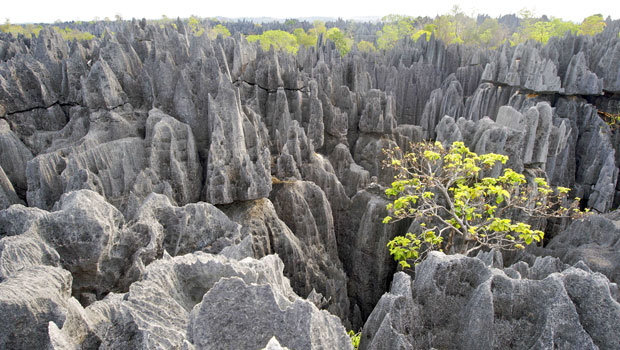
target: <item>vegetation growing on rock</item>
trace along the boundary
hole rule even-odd
[[[395,238],[388,243],[390,252],[403,268],[411,267],[409,263],[422,261],[428,252],[435,250],[468,254],[481,248],[514,249],[523,249],[525,245],[542,241],[545,234],[528,223],[537,218],[566,217],[579,213],[578,198],[569,203],[567,196],[570,189],[563,187],[552,189],[543,177],[529,178],[506,167],[500,177],[484,176],[487,171],[506,164],[508,156],[492,153],[478,155],[471,151],[461,142],[454,142],[448,150],[439,143],[422,142],[413,145],[411,151],[404,154],[398,148],[386,150],[387,158],[386,165],[396,171],[395,180],[385,192],[393,201],[386,206],[390,214],[384,219],[384,223],[411,217],[418,223],[418,230]]]

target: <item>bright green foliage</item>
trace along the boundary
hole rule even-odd
[[[285,31],[279,30],[272,30],[266,31],[260,35],[251,35],[247,36],[248,42],[253,42],[260,41],[261,46],[266,52],[272,46],[277,50],[282,50],[286,51],[290,53],[297,53],[298,47],[297,40],[295,36]]]
[[[313,35],[317,37],[321,34],[325,34],[326,32],[326,27],[324,22],[319,20],[315,20],[313,23],[313,28],[309,29],[308,34]]]
[[[411,38],[415,41],[417,41],[422,35],[426,35],[426,40],[429,41],[432,34],[436,31],[437,27],[437,25],[433,24],[428,24],[424,26],[424,29],[418,30],[411,34]]]
[[[15,36],[21,34],[29,38],[33,36],[38,37],[39,33],[43,27],[40,25],[34,26],[33,24],[21,25],[14,25],[7,19],[4,25],[0,25],[0,31],[7,33],[10,33]],[[92,40],[95,36],[88,32],[83,32],[79,30],[73,29],[69,27],[61,28],[58,26],[53,26],[51,29],[58,33],[62,36],[64,40],[70,41],[74,40]]]
[[[382,222],[387,223],[405,218],[413,218],[419,225],[419,232],[410,232],[403,236],[397,236],[387,244],[390,252],[403,268],[410,267],[409,261],[416,263],[424,258],[429,251],[440,250],[450,253],[456,252],[468,253],[484,247],[503,249],[521,249],[525,246],[543,239],[543,232],[534,228],[529,224],[512,218],[525,215],[536,218],[565,217],[579,213],[577,200],[567,206],[569,189],[561,187],[553,190],[542,177],[527,183],[525,176],[507,168],[497,177],[483,177],[484,172],[507,162],[508,156],[493,153],[478,155],[470,150],[461,142],[455,142],[448,150],[438,143],[424,142],[412,145],[412,151],[403,155],[398,148],[385,151],[387,158],[385,166],[395,169],[395,180],[385,193],[392,201],[387,207],[389,214]]]
[[[426,34],[428,40],[433,32],[437,38],[448,44],[464,43],[469,44],[475,44],[487,47],[496,48],[509,39],[513,45],[519,44],[529,40],[534,40],[545,43],[552,37],[563,36],[566,32],[577,33],[585,35],[593,35],[601,31],[604,27],[605,23],[600,15],[589,16],[580,26],[570,21],[564,21],[558,18],[542,19],[537,19],[532,11],[524,9],[519,12],[521,23],[518,29],[514,32],[507,27],[498,23],[497,19],[487,18],[480,24],[472,17],[465,14],[458,6],[454,6],[449,14],[439,15],[430,22],[422,17],[414,18],[405,16],[393,15],[386,16],[382,19],[385,23],[381,30],[377,32],[377,49],[388,49],[393,48],[397,41],[408,36],[415,40]]]
[[[383,26],[382,30],[377,32],[377,46],[379,49],[386,50],[393,48],[396,42],[400,39],[398,35],[398,30],[395,26],[388,24]]]
[[[568,21],[563,21],[558,18],[551,18],[551,24],[550,37],[559,37],[564,36],[568,31],[572,34],[577,33],[579,29],[578,25],[572,22]]]
[[[188,22],[188,27],[193,34],[198,37],[203,35],[205,31],[205,29],[202,25],[200,18],[196,16],[193,15],[189,17]]]
[[[231,34],[229,30],[224,26],[221,24],[217,24],[217,25],[207,31],[207,35],[210,39],[214,40],[213,39],[217,38],[217,36],[221,34],[224,38],[230,36]]]
[[[532,12],[528,10],[522,10],[520,13],[522,17],[522,22],[518,32],[513,33],[511,42],[513,45],[524,42],[531,39],[544,43],[545,43],[552,37],[564,36],[568,31],[573,34],[577,33],[579,29],[578,25],[569,21],[564,21],[558,18],[552,18],[547,21],[536,21],[533,16]]]
[[[317,36],[313,34],[309,33],[306,33],[303,28],[296,28],[293,33],[296,39],[299,46],[304,45],[302,46],[308,47],[315,46],[317,42]]]
[[[609,125],[613,132],[619,129],[620,129],[620,113],[609,113],[602,111],[598,111],[599,116]]]
[[[357,46],[358,50],[362,52],[374,52],[377,50],[376,49],[373,43],[367,41],[363,41],[363,40],[359,42],[358,41]]]
[[[398,40],[407,36],[411,36],[415,31],[414,25],[415,21],[412,17],[397,15],[389,15],[382,18],[382,20],[387,23],[383,26],[382,30],[377,32],[377,47],[380,49],[389,49],[393,47]]]
[[[40,25],[34,26],[33,24],[21,25],[17,25],[11,24],[9,19],[7,18],[4,24],[0,25],[0,31],[11,34],[14,36],[21,34],[29,38],[33,36],[37,36],[43,27]]]
[[[540,42],[545,43],[548,41],[552,27],[552,23],[540,21],[535,23],[531,29],[530,34],[530,38],[531,38]]]
[[[334,27],[327,30],[326,35],[327,38],[335,43],[337,49],[338,49],[342,56],[349,52],[353,44],[353,40],[344,36],[344,35],[339,28]]]
[[[166,25],[170,25],[176,29],[176,25],[169,17],[164,14],[163,14],[161,19],[155,21],[155,23],[158,23],[160,28],[164,28]],[[107,18],[104,18],[104,21],[109,22],[109,18],[105,17]]]
[[[350,330],[348,333],[349,337],[350,336],[353,347],[356,350],[359,348],[360,339],[361,335],[361,332],[359,332],[355,333],[354,331]]]
[[[465,24],[465,17],[461,10],[456,5],[452,11],[451,15],[443,15],[439,16],[435,19],[434,23],[437,27],[435,34],[437,38],[447,43],[462,43],[463,41],[461,35],[464,30]]]
[[[76,40],[81,41],[86,40],[84,41],[92,40],[95,36],[92,34],[88,32],[84,32],[77,30],[73,30],[67,26],[63,29],[59,27],[55,26],[54,25],[53,30],[60,34],[63,38],[64,39],[68,41]]]
[[[588,17],[583,21],[579,29],[579,34],[586,35],[594,35],[598,33],[602,32],[606,25],[601,14],[597,14]]]

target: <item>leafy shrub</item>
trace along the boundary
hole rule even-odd
[[[350,330],[348,333],[349,337],[350,336],[352,344],[355,350],[357,350],[359,346],[361,334],[361,332],[357,332],[356,334],[353,330]]]
[[[385,192],[392,201],[387,207],[389,214],[382,222],[386,223],[410,217],[419,224],[419,231],[396,237],[388,243],[390,252],[403,268],[410,267],[409,261],[417,263],[425,257],[427,252],[434,250],[467,254],[483,247],[507,250],[520,249],[534,242],[541,242],[545,234],[526,222],[513,219],[524,217],[528,219],[539,218],[579,216],[578,198],[569,203],[567,196],[570,189],[562,187],[552,189],[544,178],[537,177],[527,181],[524,175],[507,168],[497,177],[483,177],[484,172],[507,162],[508,156],[491,153],[480,155],[470,151],[462,142],[454,142],[448,150],[439,143],[422,142],[412,145],[412,151],[404,154],[398,148],[385,151],[387,158],[385,165],[394,169],[396,173],[395,180]]]

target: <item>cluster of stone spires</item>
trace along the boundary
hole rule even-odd
[[[380,187],[392,181],[392,174],[381,167],[383,149],[429,138],[444,142],[463,141],[476,153],[495,152],[510,155],[510,168],[544,170],[552,185],[571,187],[584,205],[605,213],[620,203],[617,178],[620,159],[618,134],[596,112],[620,113],[620,23],[612,22],[601,35],[553,37],[545,47],[533,42],[491,50],[462,45],[447,45],[434,39],[404,40],[389,52],[340,54],[330,42],[289,55],[250,44],[240,35],[212,40],[190,35],[181,22],[163,27],[132,21],[89,42],[66,42],[53,30],[43,29],[36,39],[0,35],[0,210],[0,246],[0,310],[16,319],[0,333],[0,348],[238,348],[263,348],[272,336],[288,348],[349,348],[344,328],[364,328],[362,348],[427,347],[450,348],[465,342],[445,334],[481,334],[491,345],[518,342],[506,335],[526,323],[533,330],[520,332],[523,344],[573,344],[576,349],[618,345],[617,272],[604,266],[617,266],[618,234],[610,218],[596,217],[601,238],[562,240],[574,236],[575,228],[557,234],[551,248],[530,253],[509,269],[486,255],[476,258],[432,256],[412,281],[398,274],[389,295],[385,296],[397,268],[385,245],[395,234],[407,232],[407,223],[382,225],[386,202]],[[524,306],[519,315],[499,312],[516,304],[545,309],[544,316],[529,316]],[[452,319],[447,305],[463,305],[459,311],[485,321],[478,326],[464,319]],[[443,269],[457,271],[470,287],[446,281]],[[603,300],[610,313],[597,316],[586,305]],[[570,323],[570,331],[558,332],[560,321]],[[515,301],[523,287],[535,290]],[[295,322],[304,325],[301,332],[286,325]],[[229,314],[226,322],[212,315]],[[544,291],[546,298],[533,302]]]

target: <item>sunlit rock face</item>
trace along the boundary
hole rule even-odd
[[[435,36],[401,40],[390,50],[341,54],[329,39],[291,54],[246,41],[249,22],[226,22],[233,36],[196,36],[183,20],[163,24],[136,20],[70,24],[75,29],[94,33],[93,40],[66,40],[55,30],[47,28],[31,38],[0,33],[0,315],[8,317],[0,333],[1,349],[352,349],[346,331],[363,329],[360,349],[545,348],[618,349],[618,227],[620,134],[608,118],[620,112],[620,21],[609,21],[600,35],[554,37],[544,46],[532,41],[490,49],[441,42]],[[570,187],[582,206],[606,214],[571,223],[547,222],[547,245],[504,257],[498,252],[483,252],[476,257],[431,255],[408,274],[398,271],[386,243],[409,229],[410,222],[383,224],[388,200],[383,192],[395,174],[383,166],[385,148],[410,149],[411,143],[431,139],[447,145],[460,140],[477,153],[495,152],[510,156],[506,168],[544,175],[552,185]],[[375,41],[375,24],[357,24],[354,36]],[[488,174],[499,175],[499,165]]]

